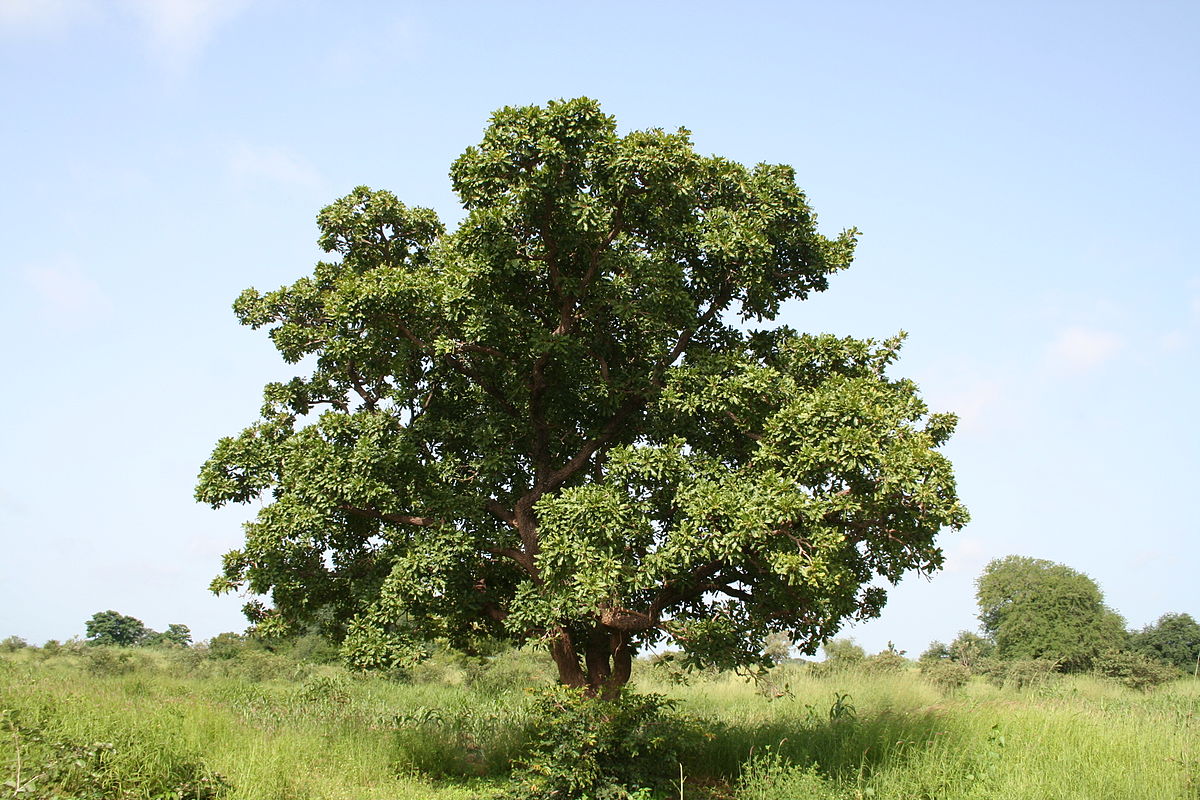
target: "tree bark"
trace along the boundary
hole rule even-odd
[[[597,621],[585,640],[580,642],[563,628],[558,629],[550,643],[550,653],[558,668],[560,684],[582,690],[586,696],[610,700],[616,699],[631,677],[633,649],[627,632],[610,628]]]

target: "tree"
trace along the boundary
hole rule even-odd
[[[165,632],[148,632],[143,643],[147,645],[160,645],[180,647],[187,647],[192,643],[189,626],[181,624],[170,624]]]
[[[141,621],[133,617],[124,615],[112,610],[95,613],[86,624],[87,642],[93,645],[134,646],[140,644],[149,632]]]
[[[939,569],[938,531],[966,523],[949,462],[936,451],[955,427],[952,414],[929,414],[912,382],[885,376],[902,343],[799,334],[787,327],[748,328],[774,319],[783,303],[826,289],[829,276],[850,264],[856,231],[824,237],[790,167],[762,164],[753,168],[694,153],[687,130],[621,134],[593,100],[581,99],[496,112],[482,140],[454,162],[450,177],[468,215],[450,234],[430,210],[405,206],[389,193],[360,187],[319,213],[320,245],[336,256],[293,284],[267,294],[247,289],[234,304],[242,324],[266,328],[286,362],[313,365],[310,375],[267,385],[261,419],[236,437],[222,439],[201,471],[196,497],[214,506],[268,499],[213,587],[271,596],[246,605],[250,620],[267,633],[296,628],[325,613],[353,664],[395,666],[413,651],[413,630],[465,646],[482,635],[545,643],[565,684],[612,697],[628,679],[633,653],[646,643],[666,638],[698,662],[727,666],[761,663],[766,636],[781,631],[810,653],[846,619],[877,616],[887,593],[871,581]]]
[[[1153,624],[1145,627],[1130,636],[1130,648],[1148,657],[1177,667],[1188,672],[1195,672],[1200,658],[1200,624],[1187,613],[1170,613],[1162,616]]]
[[[990,562],[977,582],[977,597],[983,630],[995,641],[997,657],[1004,659],[1055,659],[1065,671],[1087,670],[1100,652],[1123,649],[1126,637],[1122,618],[1104,604],[1100,588],[1091,578],[1064,565],[1044,560],[1013,555]]]

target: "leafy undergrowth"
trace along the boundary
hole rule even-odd
[[[0,797],[237,800],[526,797],[547,787],[530,778],[556,770],[569,788],[572,758],[587,758],[596,776],[603,771],[600,746],[572,751],[572,738],[586,739],[588,708],[549,726],[542,723],[548,680],[540,654],[516,653],[489,660],[437,659],[402,681],[357,676],[332,666],[230,662],[217,668],[182,653],[103,654],[70,653],[47,657],[16,653],[0,661]],[[767,689],[726,674],[679,685],[647,667],[638,673],[637,691],[670,699],[634,702],[632,716],[603,724],[629,727],[641,740],[596,739],[624,759],[620,769],[627,791],[598,779],[587,784],[594,796],[718,800],[974,798],[1197,800],[1200,796],[1200,683],[1181,681],[1140,693],[1106,680],[1081,676],[1059,678],[1031,689],[999,688],[976,679],[959,688],[946,690],[909,669],[874,675],[850,670],[819,675],[792,665],[778,670]]]

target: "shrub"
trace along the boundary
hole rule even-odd
[[[920,672],[925,679],[944,691],[950,692],[962,687],[968,682],[972,674],[971,669],[964,664],[952,661],[946,660],[944,661],[925,661],[921,663]]]
[[[1010,661],[993,661],[990,665],[989,677],[997,684],[1006,687],[1020,689],[1037,688],[1051,682],[1057,675],[1059,662],[1048,659],[1018,659]]]
[[[1128,651],[1108,651],[1097,657],[1093,669],[1099,674],[1118,681],[1129,688],[1144,691],[1177,678],[1180,673],[1176,668],[1152,660],[1141,653]]]
[[[887,649],[864,659],[861,663],[864,670],[874,674],[893,674],[902,672],[908,668],[910,663],[901,653],[891,649]]]
[[[535,721],[530,732],[531,751],[518,776],[524,791],[521,798],[619,800],[632,797],[644,790],[662,791],[678,778],[678,765],[688,752],[696,748],[702,737],[698,722],[674,713],[674,702],[660,695],[625,692],[615,701],[585,697],[581,691],[560,687],[544,692],[535,704]]]
[[[0,653],[11,653],[28,647],[28,643],[22,638],[14,635],[6,638],[0,641]]]
[[[842,797],[825,777],[820,774],[815,766],[801,766],[785,760],[780,753],[769,749],[763,753],[753,757],[743,765],[738,785],[737,797],[755,800],[792,800],[796,798],[807,800],[833,800]]]

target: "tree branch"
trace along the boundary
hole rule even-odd
[[[442,523],[438,519],[407,514],[387,513],[380,512],[374,509],[364,508],[348,505],[338,505],[336,509],[374,519],[400,524],[421,527],[431,527]]]

